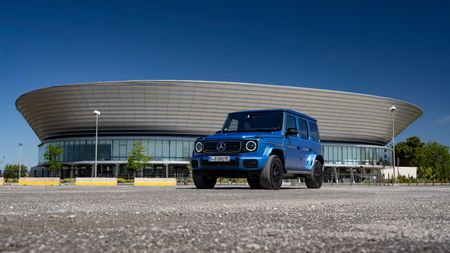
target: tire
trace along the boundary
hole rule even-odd
[[[206,175],[206,176],[199,174],[193,174],[193,178],[194,184],[195,185],[197,189],[213,189],[217,181],[217,177],[211,176]]]
[[[247,181],[251,189],[261,189],[261,185],[259,177],[250,177],[246,179],[248,180]]]
[[[279,157],[275,155],[270,155],[266,164],[259,178],[261,188],[268,189],[278,190],[280,189],[282,184],[283,170],[283,165]]]
[[[306,177],[305,181],[307,188],[316,189],[317,189],[321,188],[323,180],[323,167],[320,161],[316,160],[315,161],[313,165],[312,173]]]

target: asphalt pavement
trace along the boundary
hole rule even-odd
[[[278,191],[262,190],[252,190],[244,186],[221,186],[212,190],[198,190],[190,186],[176,188],[158,188],[125,186],[109,187],[77,187],[73,186],[45,187],[0,186],[0,252],[242,252],[450,252],[450,187],[396,186],[325,186],[321,189],[312,190],[301,187],[286,187]]]

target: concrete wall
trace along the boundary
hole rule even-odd
[[[417,176],[417,167],[406,167],[396,166],[395,173],[396,177],[397,176],[399,175],[408,177],[408,175],[411,177],[416,178]],[[382,170],[382,173],[384,173],[386,179],[389,175],[390,178],[392,178],[393,171],[392,167],[387,167]]]

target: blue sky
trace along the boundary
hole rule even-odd
[[[0,10],[0,100],[2,124],[0,130],[0,159],[5,156],[5,163],[18,163],[18,142],[24,142],[24,161],[27,166],[36,165],[38,138],[15,108],[15,100],[24,92],[51,85],[82,82],[137,79],[175,79],[236,81],[323,88],[386,96],[408,101],[418,105],[423,109],[424,115],[399,136],[400,140],[412,135],[420,136],[424,141],[435,140],[450,146],[450,1],[205,1],[37,1],[3,1]]]

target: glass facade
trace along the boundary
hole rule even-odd
[[[135,141],[141,141],[145,147],[146,155],[150,156],[153,161],[189,161],[192,154],[193,146],[195,138],[169,137],[158,137],[105,137],[99,138],[98,145],[98,161],[126,161]],[[391,160],[392,154],[391,149],[381,146],[332,143],[326,143],[322,142],[322,153],[324,157],[326,166],[339,166],[343,167],[376,166],[391,165]],[[63,162],[72,162],[93,161],[95,149],[95,138],[77,138],[72,139],[49,141],[44,143],[39,146],[39,164],[45,163],[43,156],[49,144],[62,146],[64,151],[61,160]]]
[[[392,162],[392,152],[389,148],[382,146],[347,144],[338,144],[322,143],[322,153],[324,157],[326,167],[327,166],[340,166],[344,167],[346,166],[350,167],[369,166],[384,166],[382,165],[390,166]]]
[[[141,141],[145,149],[146,155],[150,156],[153,161],[187,161],[190,159],[195,138],[175,138],[165,137],[159,138],[143,137],[125,138],[114,137],[110,138],[99,138],[98,143],[98,161],[126,161],[135,141]],[[61,158],[61,162],[72,162],[93,161],[95,150],[95,138],[78,138],[76,139],[58,140],[45,142],[39,146],[39,164],[46,163],[43,156],[47,149],[48,145],[61,146],[64,151]]]

